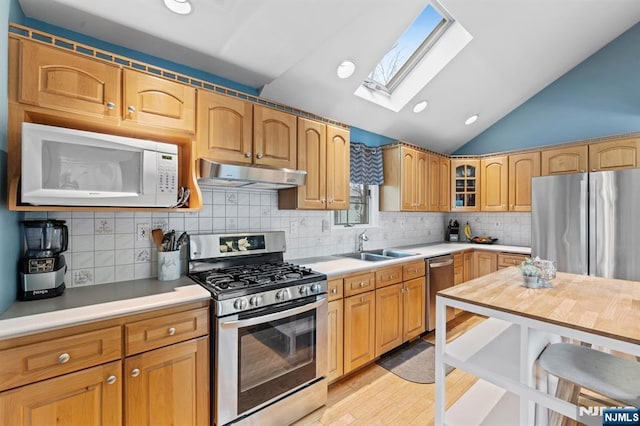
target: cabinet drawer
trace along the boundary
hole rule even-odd
[[[397,266],[381,269],[375,272],[375,278],[376,288],[380,288],[403,281],[402,280],[403,274],[402,266],[399,265]]]
[[[356,275],[351,276],[344,279],[344,293],[345,297],[346,297],[372,290],[374,290],[375,286],[375,274],[371,272],[367,273]]]
[[[135,354],[208,334],[208,308],[201,309],[173,314],[136,322],[125,325],[125,333],[126,355]]]
[[[527,256],[525,255],[512,254],[502,253],[497,254],[497,261],[498,267],[503,267],[516,266],[523,262]]]
[[[426,268],[424,260],[420,260],[403,265],[403,282],[417,277],[424,276]]]
[[[343,298],[343,279],[332,279],[328,281],[328,301],[337,300]]]
[[[17,347],[0,351],[0,390],[8,389],[25,384],[83,369],[121,358],[122,354],[121,335],[120,325],[105,329],[76,334],[42,342]]]

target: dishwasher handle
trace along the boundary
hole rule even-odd
[[[453,259],[449,259],[449,260],[439,262],[435,262],[433,263],[429,262],[429,268],[437,268],[447,266],[452,264],[453,263]]]

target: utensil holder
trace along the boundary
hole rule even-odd
[[[169,281],[178,279],[181,274],[181,253],[180,249],[175,251],[162,251],[158,252],[158,280],[163,281]]]

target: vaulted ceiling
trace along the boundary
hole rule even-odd
[[[428,2],[424,0],[191,0],[192,13],[182,16],[170,12],[161,0],[18,0],[26,16],[192,67],[259,89],[263,97],[332,118],[369,131],[416,144],[441,152],[450,153],[476,136],[546,86],[621,34],[640,20],[640,0],[439,0],[439,4],[472,36],[471,42],[423,87],[419,88],[410,102],[397,113],[353,95],[363,80]],[[355,75],[345,80],[337,79],[336,68],[345,58],[356,62]],[[417,115],[411,108],[420,100],[428,100],[428,107]],[[465,127],[464,120],[475,113],[481,116],[475,124]]]

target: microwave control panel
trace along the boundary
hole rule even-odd
[[[177,165],[178,156],[175,154],[158,153],[158,194],[177,194],[178,176],[177,178],[178,168],[178,163]]]

